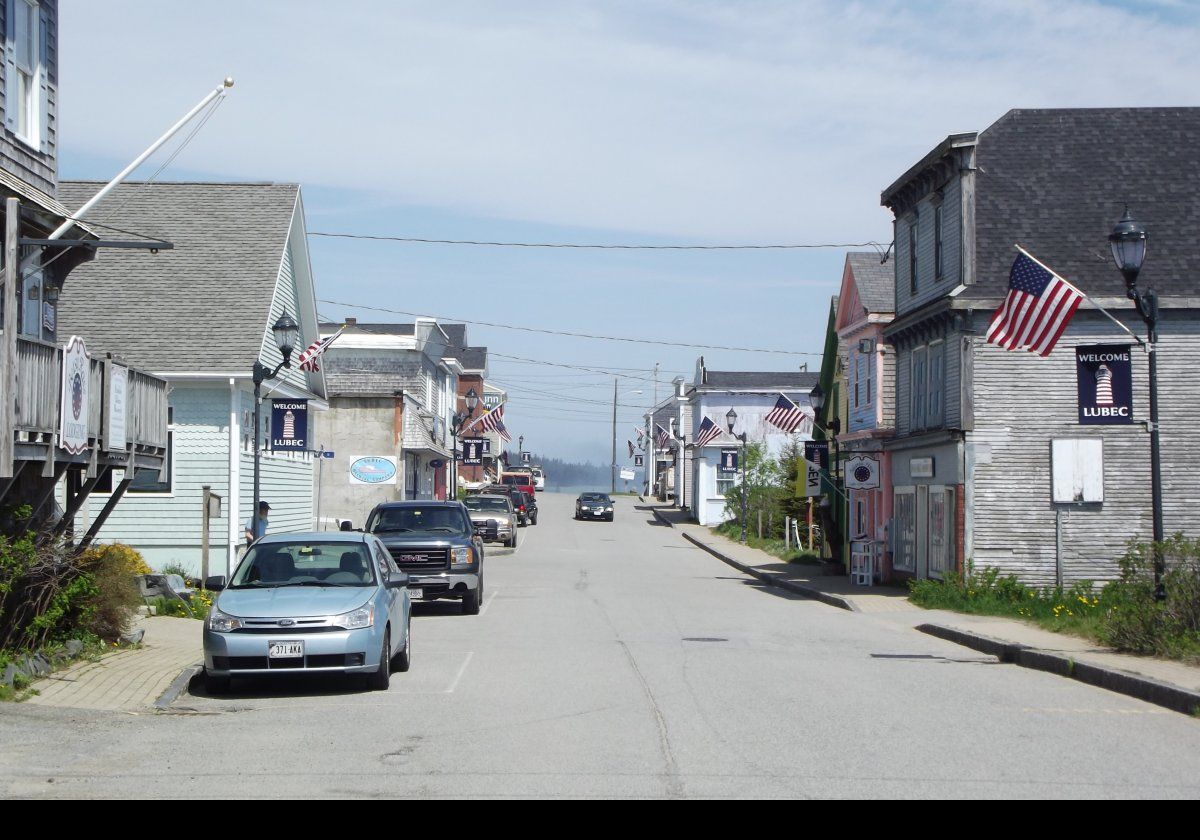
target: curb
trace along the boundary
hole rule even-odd
[[[171,705],[188,687],[193,679],[203,670],[203,665],[195,664],[184,669],[175,679],[155,702],[153,707],[161,712],[167,710]]]
[[[660,512],[657,508],[652,508],[652,512],[655,518],[659,520],[663,524],[670,528],[674,528],[674,524],[664,516]]]
[[[771,586],[783,589],[823,603],[827,605],[853,612],[858,612],[857,608],[847,599],[807,586],[790,581],[776,575],[760,571],[753,567],[740,563],[700,540],[683,531],[682,536],[688,541],[743,573],[758,579]]]
[[[1200,708],[1200,693],[1167,683],[1112,668],[1074,660],[1067,656],[997,639],[957,628],[934,624],[921,624],[915,630],[997,657],[1001,661],[1074,679],[1084,683],[1128,696],[1188,715],[1195,715]]]

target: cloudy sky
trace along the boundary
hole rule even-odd
[[[228,74],[238,81],[225,103],[161,177],[301,182],[311,231],[434,238],[569,243],[692,244],[826,244],[891,242],[890,216],[879,205],[879,192],[949,133],[983,129],[1012,107],[1200,105],[1200,5],[1189,0],[1136,3],[1009,0],[990,2],[478,2],[163,2],[159,0],[61,0],[61,177],[110,177]],[[472,325],[468,338],[491,349],[493,378],[511,387],[510,426],[536,452],[608,462],[613,379],[499,355],[620,371],[620,441],[653,398],[654,363],[661,364],[660,393],[703,352],[711,369],[795,369],[806,362],[817,368],[829,301],[840,281],[845,248],[763,252],[585,251],[402,244],[311,238],[321,312],[329,316],[404,322],[408,311],[504,324],[675,342],[789,351],[770,353],[615,343]],[[151,175],[163,156],[138,173]]]

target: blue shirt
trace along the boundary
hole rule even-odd
[[[246,524],[246,530],[252,533],[255,539],[265,536],[269,522],[267,518],[255,516]]]

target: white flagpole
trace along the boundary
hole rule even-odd
[[[1036,258],[1019,244],[1014,244],[1017,250],[1039,266],[1074,290],[1090,303],[1101,313],[1134,339],[1144,350],[1147,346],[1144,341],[1093,299],[1072,283]]]

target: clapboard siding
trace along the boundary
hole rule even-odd
[[[177,383],[172,388],[170,403],[173,410],[172,443],[172,491],[168,495],[127,493],[115,509],[98,535],[98,541],[127,543],[142,551],[153,567],[176,561],[199,571],[202,521],[202,487],[206,485],[227,500],[229,479],[227,451],[229,390],[182,386]],[[221,519],[212,519],[210,534],[211,564],[223,567],[225,561],[228,507],[226,503]],[[77,528],[87,529],[92,515],[98,512],[107,500],[107,494],[94,494],[79,517]]]
[[[884,348],[884,352],[876,356],[879,363],[879,375],[881,379],[879,387],[882,402],[881,409],[882,415],[881,428],[894,429],[897,423],[896,394],[897,358],[895,353],[889,348]],[[880,337],[879,346],[884,347]]]
[[[313,465],[311,455],[276,455],[265,452],[260,458],[260,497],[271,505],[268,530],[270,534],[312,530],[314,526],[313,501]],[[242,477],[239,507],[239,520],[243,525],[250,520],[253,507],[253,455],[243,453],[240,468]],[[326,475],[327,485],[325,492],[331,496],[337,492],[335,485]]]
[[[1054,583],[1056,545],[1055,512],[1051,503],[1050,441],[1054,438],[1099,438],[1104,444],[1104,503],[1070,511],[1063,516],[1063,569],[1065,582],[1110,579],[1118,573],[1118,561],[1129,539],[1149,539],[1152,525],[1148,434],[1142,426],[1080,426],[1077,421],[1077,391],[1074,347],[1080,344],[1128,342],[1128,338],[1093,312],[1080,312],[1052,355],[1046,360],[1025,352],[1007,352],[973,339],[975,429],[967,438],[974,459],[971,557],[978,567],[995,566],[1026,581],[1042,585]],[[1200,360],[1200,319],[1194,313],[1167,316],[1160,351],[1159,381],[1164,458],[1164,511],[1167,532],[1198,533],[1193,501],[1200,495],[1200,433],[1193,417],[1200,398],[1193,371]],[[1135,416],[1139,421],[1148,417],[1147,356],[1135,347],[1133,373]]]
[[[895,355],[895,394],[893,399],[895,410],[897,432],[901,435],[912,433],[910,392],[911,384],[911,351],[908,347],[899,346]]]

